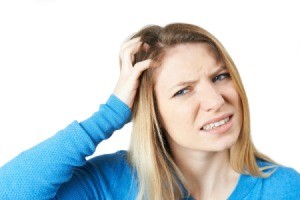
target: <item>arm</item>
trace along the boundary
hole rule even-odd
[[[132,65],[134,54],[138,53],[139,47],[143,44],[138,37],[123,44],[120,52],[121,68],[120,76],[114,92],[106,104],[102,105],[99,110],[90,118],[80,123],[75,121],[54,136],[29,150],[25,151],[0,169],[0,199],[49,199],[54,197],[62,184],[70,180],[75,169],[86,164],[85,158],[93,153],[97,145],[103,140],[109,138],[114,131],[121,128],[130,118],[130,109],[133,103],[139,83],[139,77],[143,71],[149,67],[150,61],[147,60],[136,63]],[[90,174],[83,173],[76,176],[73,180],[77,179],[80,180],[85,176]],[[77,185],[76,181],[69,184],[73,186]],[[65,191],[60,190],[62,194],[67,195]]]
[[[124,124],[130,120],[130,110],[128,106],[121,101],[113,94],[109,99],[106,104],[100,106],[99,111],[95,113],[92,117],[80,123],[75,121],[64,129],[60,131],[54,136],[29,150],[24,152],[14,159],[5,165],[0,170],[0,199],[49,199],[54,197],[61,184],[69,180],[75,167],[83,166],[86,162],[85,157],[90,155],[94,152],[96,147],[101,141],[110,137],[114,130],[120,129]]]

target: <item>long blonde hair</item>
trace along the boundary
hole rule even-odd
[[[268,176],[262,172],[256,161],[257,158],[274,163],[271,159],[257,151],[254,146],[250,136],[250,115],[247,97],[238,71],[233,61],[220,42],[211,34],[207,31],[195,25],[179,23],[175,23],[162,27],[154,25],[143,28],[136,34],[132,38],[141,37],[141,42],[149,44],[149,49],[145,52],[141,46],[139,53],[135,55],[134,63],[147,59],[152,59],[152,63],[153,67],[144,72],[140,78],[140,85],[133,107],[133,129],[128,157],[129,161],[137,173],[139,184],[139,188],[138,199],[144,199],[159,200],[163,199],[172,200],[182,198],[184,194],[183,189],[186,185],[184,177],[173,160],[171,154],[164,132],[160,127],[156,102],[154,91],[154,83],[156,67],[160,65],[166,51],[176,45],[183,43],[206,43],[215,50],[218,55],[225,63],[235,85],[240,97],[242,105],[243,118],[241,131],[236,143],[230,148],[230,162],[234,170],[239,173],[247,173],[256,176],[263,177]]]

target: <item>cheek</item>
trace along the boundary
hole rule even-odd
[[[163,126],[169,133],[176,132],[181,132],[182,129],[186,129],[187,126],[193,124],[197,116],[198,111],[198,107],[196,103],[190,101],[188,102],[182,102],[178,103],[174,102],[168,102],[161,104],[160,105],[159,110],[161,121],[163,125]]]
[[[224,95],[224,97],[225,101],[229,103],[234,109],[239,118],[240,122],[242,121],[242,105],[240,97],[237,91],[233,85],[232,87],[228,89]]]
[[[228,102],[233,105],[236,106],[238,106],[240,103],[240,98],[238,93],[233,83],[234,82],[229,82],[231,83],[227,83],[229,84],[219,88],[219,91],[221,91],[221,93],[226,102]]]
[[[226,98],[228,102],[229,102],[235,106],[237,106],[241,103],[238,102],[240,102],[240,98],[237,92],[233,87],[232,89],[228,90],[226,94]]]

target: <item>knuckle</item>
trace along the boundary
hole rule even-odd
[[[122,56],[128,55],[130,53],[128,47],[125,47],[124,50],[123,48],[121,52]]]
[[[143,63],[139,62],[135,64],[134,67],[134,68],[138,69],[142,67],[140,66],[143,66]]]
[[[124,54],[127,50],[128,52],[128,47],[124,46],[122,46],[120,50],[120,54]]]

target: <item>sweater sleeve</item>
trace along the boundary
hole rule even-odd
[[[0,168],[0,199],[50,199],[54,197],[61,185],[71,179],[75,167],[83,166],[86,162],[86,157],[94,153],[96,147],[101,141],[110,137],[114,131],[121,128],[130,120],[131,114],[130,108],[115,96],[111,95],[106,104],[101,105],[98,111],[93,114],[90,118],[80,123],[75,121],[59,132],[52,137],[32,148],[24,152]]]

